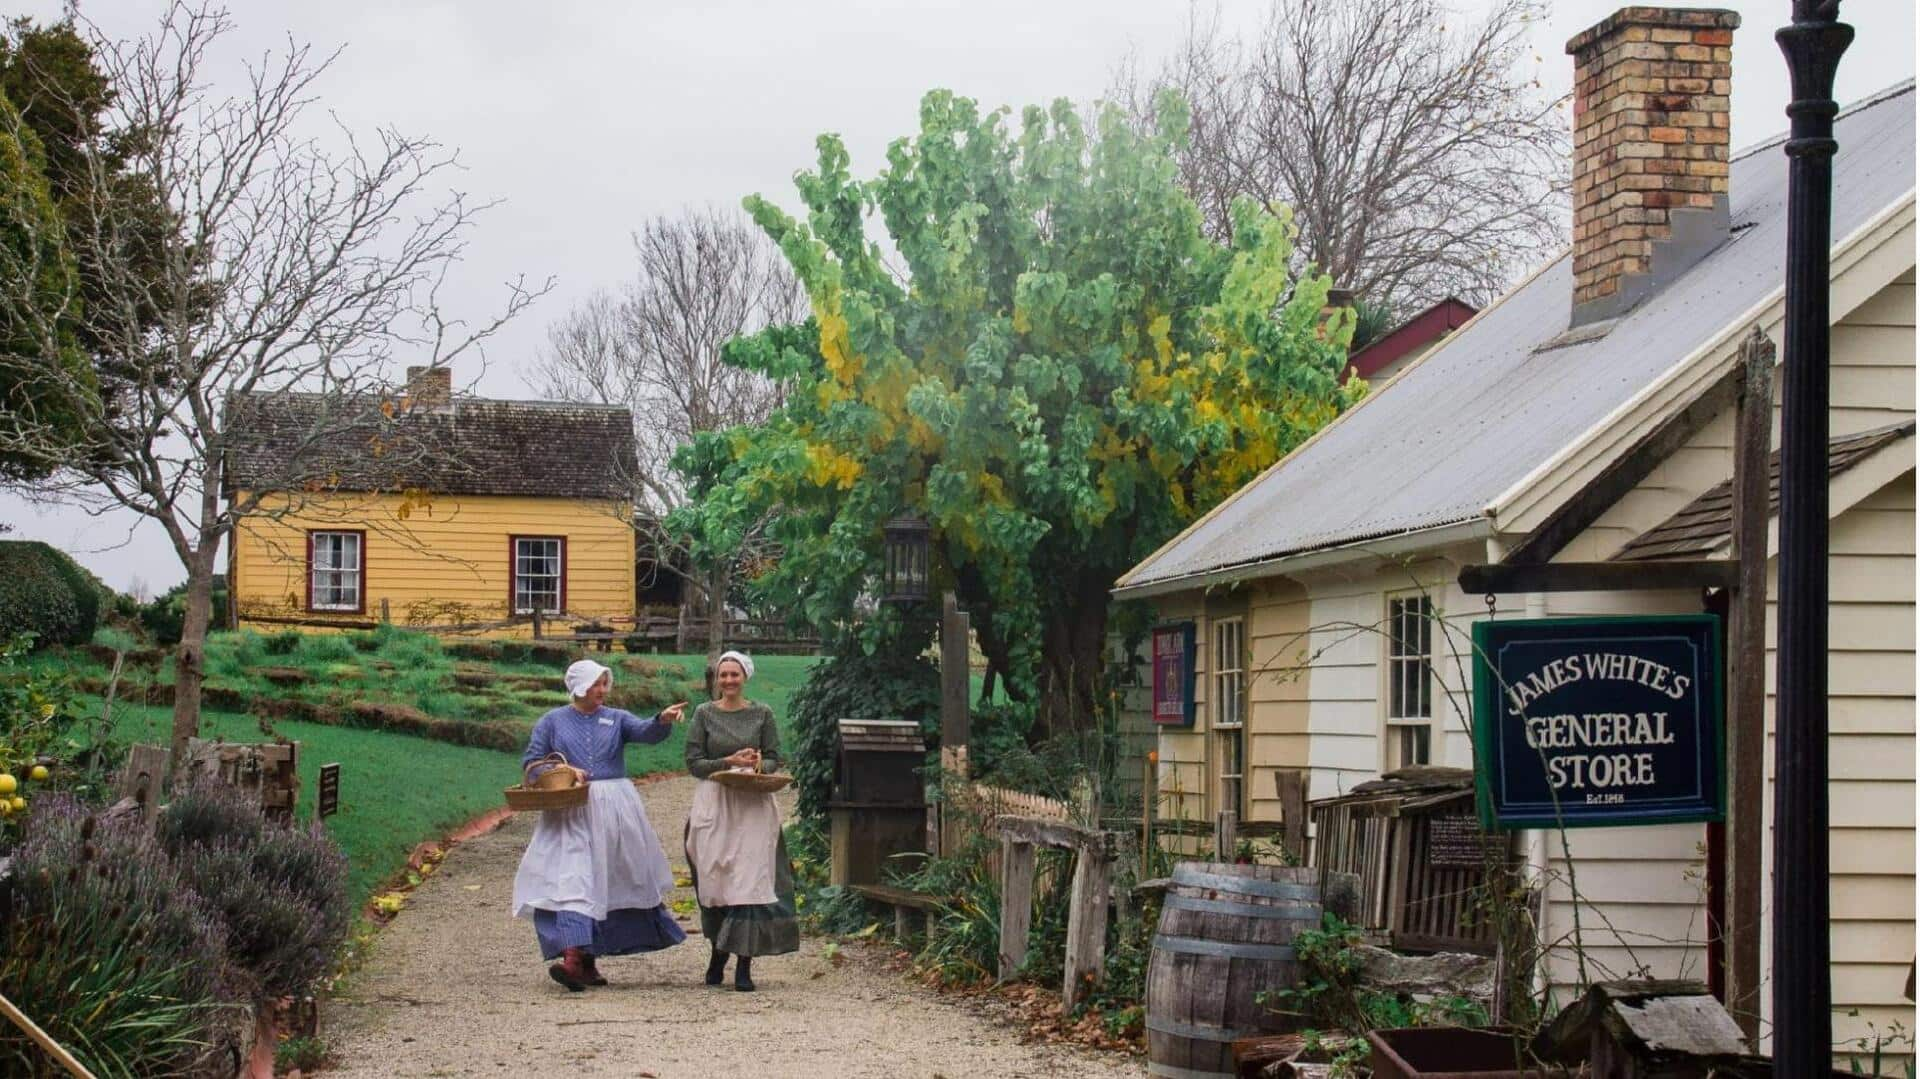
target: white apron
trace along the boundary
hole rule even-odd
[[[515,876],[513,902],[514,916],[531,918],[535,909],[581,913],[597,921],[604,920],[610,910],[659,907],[674,883],[668,861],[632,781],[623,778],[590,782],[587,804],[573,809],[543,811]]]
[[[775,868],[780,832],[779,812],[772,793],[737,790],[705,779],[697,784],[689,815],[685,850],[694,868],[699,904],[706,907],[749,906],[776,903]]]

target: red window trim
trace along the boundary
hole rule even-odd
[[[518,576],[517,543],[523,540],[549,540],[558,542],[560,552],[558,610],[552,614],[564,614],[567,609],[568,587],[568,546],[567,537],[563,535],[535,535],[513,534],[508,537],[508,570],[507,610],[509,617],[517,617],[526,612],[521,612],[516,605]]]
[[[325,614],[350,614],[365,615],[367,608],[368,594],[368,565],[366,533],[364,529],[323,528],[306,530],[305,595],[305,605],[308,613]],[[314,537],[318,534],[355,534],[358,538],[359,552],[359,587],[357,591],[358,606],[350,610],[342,607],[316,608],[314,604],[313,581]]]

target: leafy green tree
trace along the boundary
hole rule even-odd
[[[779,243],[810,296],[818,338],[796,343],[790,328],[739,342],[731,358],[791,384],[786,405],[763,427],[736,429],[694,445],[684,459],[715,479],[681,523],[720,548],[748,521],[770,514],[782,557],[760,580],[761,589],[820,628],[877,635],[899,628],[891,611],[854,626],[851,613],[878,581],[884,521],[905,509],[920,512],[933,527],[936,585],[953,588],[972,614],[981,648],[1037,738],[1087,725],[1095,712],[1112,586],[1118,575],[1335,416],[1365,388],[1339,385],[1352,314],[1321,315],[1330,280],[1290,273],[1291,223],[1248,202],[1237,205],[1231,246],[1207,239],[1197,209],[1178,184],[1174,151],[1186,128],[1182,99],[1163,97],[1161,125],[1144,135],[1109,108],[1090,129],[1069,102],[1026,109],[1018,121],[943,90],[923,98],[919,135],[893,142],[877,179],[855,180],[838,137],[819,138],[817,169],[795,177],[808,216],[797,221],[760,196],[745,200],[756,221]],[[876,210],[895,258],[865,231]]]
[[[1,137],[30,141],[38,147],[38,166],[64,235],[65,271],[71,275],[71,292],[59,310],[61,339],[90,359],[89,383],[103,395],[100,409],[83,408],[117,424],[130,404],[125,398],[154,364],[146,336],[160,324],[158,304],[147,294],[169,283],[164,260],[173,218],[150,178],[132,165],[137,154],[152,142],[150,129],[116,106],[118,95],[90,45],[70,19],[43,25],[23,17],[9,20],[0,36],[0,92],[14,107],[0,116]],[[38,478],[50,470],[45,461],[29,464],[23,454],[0,463],[15,478]],[[85,311],[130,304],[134,307],[123,319],[105,320],[84,317]],[[41,441],[58,441],[44,428]],[[12,406],[0,400],[0,418]]]
[[[40,140],[20,120],[20,115],[4,92],[0,92],[0,272],[12,280],[21,300],[0,314],[0,426],[34,428],[67,443],[78,441],[84,430],[84,408],[75,403],[74,392],[89,392],[96,383],[71,325],[79,303],[77,274],[64,242],[64,228],[46,177],[46,158]],[[0,451],[0,480],[45,476],[49,467],[34,457]]]

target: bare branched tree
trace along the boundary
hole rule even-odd
[[[0,401],[0,452],[53,473],[29,493],[74,501],[97,513],[125,508],[158,522],[187,572],[185,620],[178,652],[173,742],[177,762],[197,727],[216,553],[244,516],[298,514],[311,503],[337,504],[342,455],[381,458],[381,471],[404,483],[409,455],[446,453],[445,439],[408,440],[408,404],[391,392],[385,377],[396,359],[442,367],[489,336],[547,289],[513,281],[499,314],[472,326],[444,315],[437,294],[481,207],[443,186],[458,162],[436,143],[384,129],[367,138],[342,129],[324,146],[310,130],[317,83],[334,59],[297,44],[255,62],[239,94],[218,94],[205,81],[210,52],[233,27],[224,10],[175,2],[148,36],[121,42],[84,23],[80,28],[112,90],[105,135],[80,149],[99,191],[130,176],[155,191],[167,217],[163,228],[124,200],[90,199],[60,235],[0,245],[0,320],[9,330],[0,379],[35,388],[19,409]],[[250,462],[251,489],[228,490],[222,480],[236,414],[251,408],[300,417],[297,431],[276,431],[281,453]],[[46,221],[0,198],[0,235],[45,230]],[[45,281],[75,281],[74,265],[88,273],[83,304],[76,283],[50,304]],[[93,366],[64,362],[78,337],[97,355]],[[98,378],[93,368],[110,362],[113,379]]]
[[[635,419],[640,474],[635,477],[636,501],[648,519],[640,521],[642,545],[654,549],[660,567],[690,580],[707,598],[710,649],[719,645],[726,597],[737,563],[762,553],[751,535],[730,564],[694,567],[684,544],[656,524],[688,497],[684,482],[671,466],[672,457],[698,434],[762,421],[781,403],[784,387],[758,373],[722,363],[722,347],[733,338],[773,325],[800,321],[808,315],[805,296],[778,250],[744,217],[709,209],[650,219],[632,236],[637,261],[635,277],[618,294],[598,291],[549,328],[548,345],[528,380],[529,388],[545,398],[629,406]]]
[[[1168,87],[1185,93],[1192,112],[1190,143],[1180,162],[1183,179],[1217,238],[1230,234],[1230,201],[1247,194],[1271,208],[1292,207],[1299,230],[1299,253],[1362,298],[1406,310],[1453,294],[1479,304],[1498,295],[1521,272],[1564,243],[1568,126],[1559,100],[1547,100],[1531,70],[1538,61],[1526,37],[1542,13],[1538,0],[1497,0],[1477,22],[1433,0],[1286,0],[1274,3],[1258,33],[1242,39],[1222,31],[1218,13],[1195,13],[1185,38],[1155,71],[1144,72],[1136,58],[1119,69],[1110,94],[1143,126],[1154,122],[1153,98]]]

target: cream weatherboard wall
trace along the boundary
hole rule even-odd
[[[1844,1044],[1916,1019],[1902,989],[1914,952],[1914,492],[1910,458],[1903,475],[1879,460],[1871,492],[1847,491],[1870,472],[1864,464],[1836,482],[1832,544],[1831,674],[1832,923],[1835,1036]],[[1498,544],[1455,547],[1418,562],[1377,557],[1240,585],[1250,649],[1249,804],[1252,819],[1276,818],[1272,770],[1307,766],[1312,798],[1330,797],[1379,774],[1384,764],[1384,622],[1390,597],[1424,591],[1434,598],[1448,631],[1436,634],[1434,761],[1470,767],[1467,696],[1459,681],[1471,623],[1487,616],[1482,597],[1462,595],[1454,581],[1461,564],[1498,557]],[[1706,977],[1705,825],[1524,833],[1521,846],[1543,887],[1542,935],[1550,947],[1542,975],[1562,1002],[1579,982],[1583,960],[1587,977]],[[1910,225],[1887,243],[1905,247],[1906,268],[1883,273],[1874,287],[1836,281],[1831,427],[1835,436],[1882,427],[1914,417],[1915,282]],[[1602,561],[1731,474],[1733,421],[1731,411],[1708,424],[1557,555],[1559,561]],[[1196,592],[1155,600],[1163,618],[1195,618],[1199,634],[1198,717],[1194,733],[1161,732],[1161,806],[1174,786],[1186,792],[1185,816],[1206,820],[1218,806],[1193,804],[1191,791],[1211,785],[1207,663],[1208,617],[1229,609],[1219,592],[1203,602]],[[1698,612],[1701,599],[1691,592],[1550,593],[1500,598],[1495,618]],[[1584,947],[1573,949],[1576,922]]]
[[[282,496],[269,496],[236,530],[231,562],[232,584],[243,626],[249,613],[323,620],[377,618],[383,598],[395,623],[501,620],[506,616],[510,586],[510,541],[513,536],[565,537],[565,614],[581,618],[633,615],[636,555],[628,505],[618,502],[495,496],[445,495],[409,499],[396,495],[369,495],[303,502],[298,512],[276,516],[288,505]],[[310,530],[364,530],[364,615],[306,611],[307,535]],[[496,635],[527,636],[530,625],[495,631]]]
[[[1911,471],[1850,508],[1837,501],[1831,529],[1830,704],[1831,893],[1835,1038],[1846,1045],[1896,1021],[1913,1030],[1916,1012],[1902,991],[1914,948],[1914,515]],[[1569,831],[1572,873],[1556,836],[1543,852],[1549,881],[1545,926],[1549,939],[1571,934],[1574,914],[1568,882],[1577,871],[1588,957],[1616,972],[1644,967],[1657,976],[1705,976],[1704,827],[1675,825],[1650,828]],[[1914,418],[1915,276],[1910,264],[1913,234],[1910,228],[1890,242],[1906,243],[1909,268],[1853,306],[1833,327],[1830,426],[1835,436],[1884,427]],[[1734,421],[1730,410],[1709,423],[1563,551],[1555,560],[1603,560],[1731,474]],[[1544,615],[1565,616],[1699,610],[1692,596],[1655,593],[1555,593],[1540,598]],[[1768,629],[1768,797],[1763,816],[1771,830],[1773,651],[1777,626],[1770,613]],[[1550,958],[1549,978],[1563,992],[1578,982],[1575,957],[1565,948]],[[1835,499],[1849,498],[1865,467],[1834,481]],[[1770,606],[1778,568],[1769,567]],[[1763,971],[1771,940],[1763,933]]]

